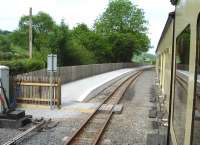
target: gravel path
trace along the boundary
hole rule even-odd
[[[121,102],[124,106],[123,112],[121,114],[117,114],[113,115],[112,119],[104,135],[100,144],[105,145],[146,145],[146,137],[148,133],[152,133],[154,132],[152,128],[151,121],[148,117],[148,112],[152,104],[148,101],[153,88],[155,87],[155,82],[154,80],[155,76],[154,71],[146,71],[137,79],[136,83],[131,85],[127,90]],[[58,145],[62,143],[64,138],[66,139],[69,135],[70,137],[74,131],[79,127],[82,122],[90,113],[80,113],[82,114],[75,117],[77,118],[69,118],[61,120],[59,118],[59,123],[57,127],[48,130],[43,132],[34,132],[30,134],[23,139],[19,145]],[[18,130],[4,129],[0,129],[0,145],[6,142],[10,138],[15,136],[22,132]]]
[[[76,118],[78,119],[68,119],[64,121],[60,121],[57,127],[51,129],[43,132],[37,133],[38,132],[32,133],[23,140],[19,145],[58,145],[62,144],[64,138],[67,137],[73,133],[80,125],[81,121],[84,121],[80,118]]]
[[[150,133],[154,133],[151,122],[152,120],[148,118],[148,112],[152,105],[149,101],[149,100],[152,90],[155,86],[155,75],[154,71],[145,71],[137,80],[135,84],[133,83],[127,90],[123,98],[120,103],[124,104],[123,112],[120,114],[114,114],[104,134],[100,143],[100,144],[105,145],[146,145],[147,134]]]
[[[17,143],[17,145],[59,145],[69,136],[80,127],[80,125],[85,117],[88,115],[89,114],[85,114],[85,116],[84,118],[84,115],[81,115],[81,118],[70,118],[63,120],[59,120],[59,122],[57,126],[53,128],[44,131],[38,132],[34,131],[25,136],[20,142],[21,143]],[[0,145],[1,145],[7,141],[11,138],[15,137],[18,134],[23,132],[18,130],[12,129],[0,129]],[[50,123],[49,126],[52,126],[56,124],[58,122],[55,120]]]
[[[7,141],[11,138],[12,138],[18,134],[23,132],[21,132],[21,131],[13,129],[8,129],[0,128],[0,145],[1,145]]]

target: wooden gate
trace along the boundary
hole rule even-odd
[[[53,94],[52,95],[52,101],[53,105],[55,105],[59,108],[61,104],[61,82],[59,78],[54,78],[53,80],[52,87],[51,85],[49,79],[49,77],[43,77],[43,78],[28,76],[24,76],[20,77],[15,77],[14,80],[14,97],[15,95],[17,105],[22,104],[44,105],[50,105],[50,94]],[[50,93],[51,89],[53,93]],[[52,89],[50,88],[53,88],[53,91]]]

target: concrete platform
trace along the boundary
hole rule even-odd
[[[50,110],[48,106],[42,108],[29,105],[29,107],[27,108],[23,108],[27,112],[25,113],[33,116],[33,118],[42,118],[40,117],[47,118],[51,118],[57,120],[57,119],[76,118],[83,117],[83,116],[93,112],[97,106],[99,104],[97,103],[85,103],[80,101],[84,100],[89,94],[91,98],[91,96],[95,95],[97,89],[100,90],[107,85],[108,85],[117,79],[118,79],[131,72],[137,70],[135,69],[121,69],[121,70],[109,72],[91,77],[68,83],[69,84],[62,85],[61,92],[62,96],[61,101],[62,99],[62,105],[60,110],[56,109]]]
[[[37,108],[33,107],[33,108],[30,107],[25,109],[27,115],[28,114],[29,114],[33,116],[33,118],[39,118],[43,117],[46,118],[59,119],[74,118],[78,118],[93,112],[98,105],[98,103],[88,103],[82,102],[85,98],[89,96],[90,97],[95,96],[96,93],[101,90],[108,86],[114,81],[130,73],[145,67],[136,67],[138,68],[127,69],[123,69],[106,73],[87,78],[73,82],[63,85],[62,86],[61,91],[62,97],[61,99],[62,105],[60,110],[56,109],[51,110],[48,108]]]
[[[92,91],[109,82],[117,78],[118,77],[122,76],[122,75],[130,72],[136,70],[136,68],[132,68],[134,69],[123,69],[106,73],[105,73],[91,77],[90,77],[73,82],[66,84],[62,85],[61,89],[62,101],[62,106],[66,106],[72,103],[69,102],[77,101],[81,102],[82,101],[89,95],[93,92]],[[91,94],[94,95],[96,94]]]

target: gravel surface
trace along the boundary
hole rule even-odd
[[[105,132],[100,143],[100,144],[105,145],[146,145],[147,134],[150,133],[155,133],[155,131],[153,130],[151,122],[152,120],[148,118],[148,114],[149,110],[153,104],[149,102],[149,99],[152,91],[155,87],[155,72],[153,71],[145,71],[137,80],[135,84],[133,83],[127,90],[123,98],[120,103],[124,104],[123,112],[120,114],[114,114]]]
[[[154,80],[155,76],[154,71],[145,71],[137,80],[136,84],[132,84],[126,92],[121,102],[124,106],[122,114],[117,114],[113,115],[112,119],[104,135],[100,144],[105,145],[146,145],[146,135],[149,133],[154,133],[152,128],[151,121],[148,117],[148,112],[152,105],[149,101],[149,98],[152,90],[155,86],[155,82]],[[87,117],[91,112],[78,114],[78,112],[75,104],[75,106],[71,111],[65,108],[64,111],[49,113],[45,112],[33,112],[37,116],[43,113],[46,114],[46,117],[57,116],[52,122],[52,125],[59,120],[59,124],[55,127],[51,129],[40,132],[33,132],[29,134],[20,141],[19,145],[59,145],[63,143],[64,139],[66,139],[70,136],[79,128],[81,124]],[[0,129],[0,145],[1,145],[7,141],[11,138],[16,136],[17,134],[22,133],[22,131],[10,129]],[[81,104],[77,105],[82,109],[93,109],[92,105],[88,108],[84,106],[86,103],[82,105]],[[74,116],[72,117],[68,117],[61,119],[60,115],[61,116]],[[69,114],[75,110],[75,115]]]
[[[17,145],[59,145],[63,143],[65,137],[66,138],[69,136],[80,127],[80,125],[83,121],[88,115],[89,114],[85,114],[85,118],[83,114],[81,117],[82,118],[70,118],[63,120],[55,120],[50,123],[49,126],[55,126],[53,125],[57,124],[57,126],[53,128],[47,129],[49,130],[39,131],[41,132],[34,131],[25,136]],[[4,129],[0,128],[0,145],[1,145],[10,139],[16,136],[18,134],[23,132],[15,129]],[[56,123],[59,122],[58,124]],[[26,128],[28,128],[27,126]]]
[[[64,138],[70,136],[80,125],[83,120],[84,119],[78,118],[76,119],[68,119],[64,121],[60,121],[57,127],[53,128],[43,132],[38,133],[36,132],[32,133],[23,140],[19,145],[58,145],[62,144]]]
[[[18,130],[6,129],[0,128],[0,145],[1,145],[7,141],[11,138],[12,138],[18,134],[22,132]]]

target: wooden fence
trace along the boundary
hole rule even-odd
[[[72,66],[58,67],[58,69],[57,73],[53,74],[56,76],[54,77],[60,77],[61,83],[62,84],[64,84],[73,81],[88,77],[112,71],[124,68],[129,68],[138,66],[137,64],[131,63],[108,63],[104,64],[94,64],[86,65]],[[41,79],[44,77],[48,76],[49,74],[46,69],[42,69],[40,70],[39,70],[27,73],[16,75],[19,76],[36,76]]]
[[[14,90],[13,95],[14,95],[18,104],[25,104],[44,105],[50,105],[51,98],[50,95],[50,91],[52,91],[52,99],[53,105],[55,105],[58,107],[60,107],[61,103],[61,82],[59,78],[55,77],[53,80],[52,86],[49,82],[49,78],[48,76],[41,78],[42,77],[30,76],[18,76],[14,78],[14,86],[13,84]]]
[[[50,87],[49,74],[46,69],[42,69],[42,70],[35,71],[27,73],[21,74],[19,74],[14,77],[13,94],[17,100],[17,104],[21,103],[38,105],[49,105],[50,101]],[[120,69],[133,67],[138,65],[131,63],[109,63],[107,64],[95,64],[87,65],[73,66],[59,67],[57,73],[54,73],[53,84],[53,99],[56,105],[59,106],[61,105],[61,84],[65,84],[66,83],[84,78],[103,73]]]

